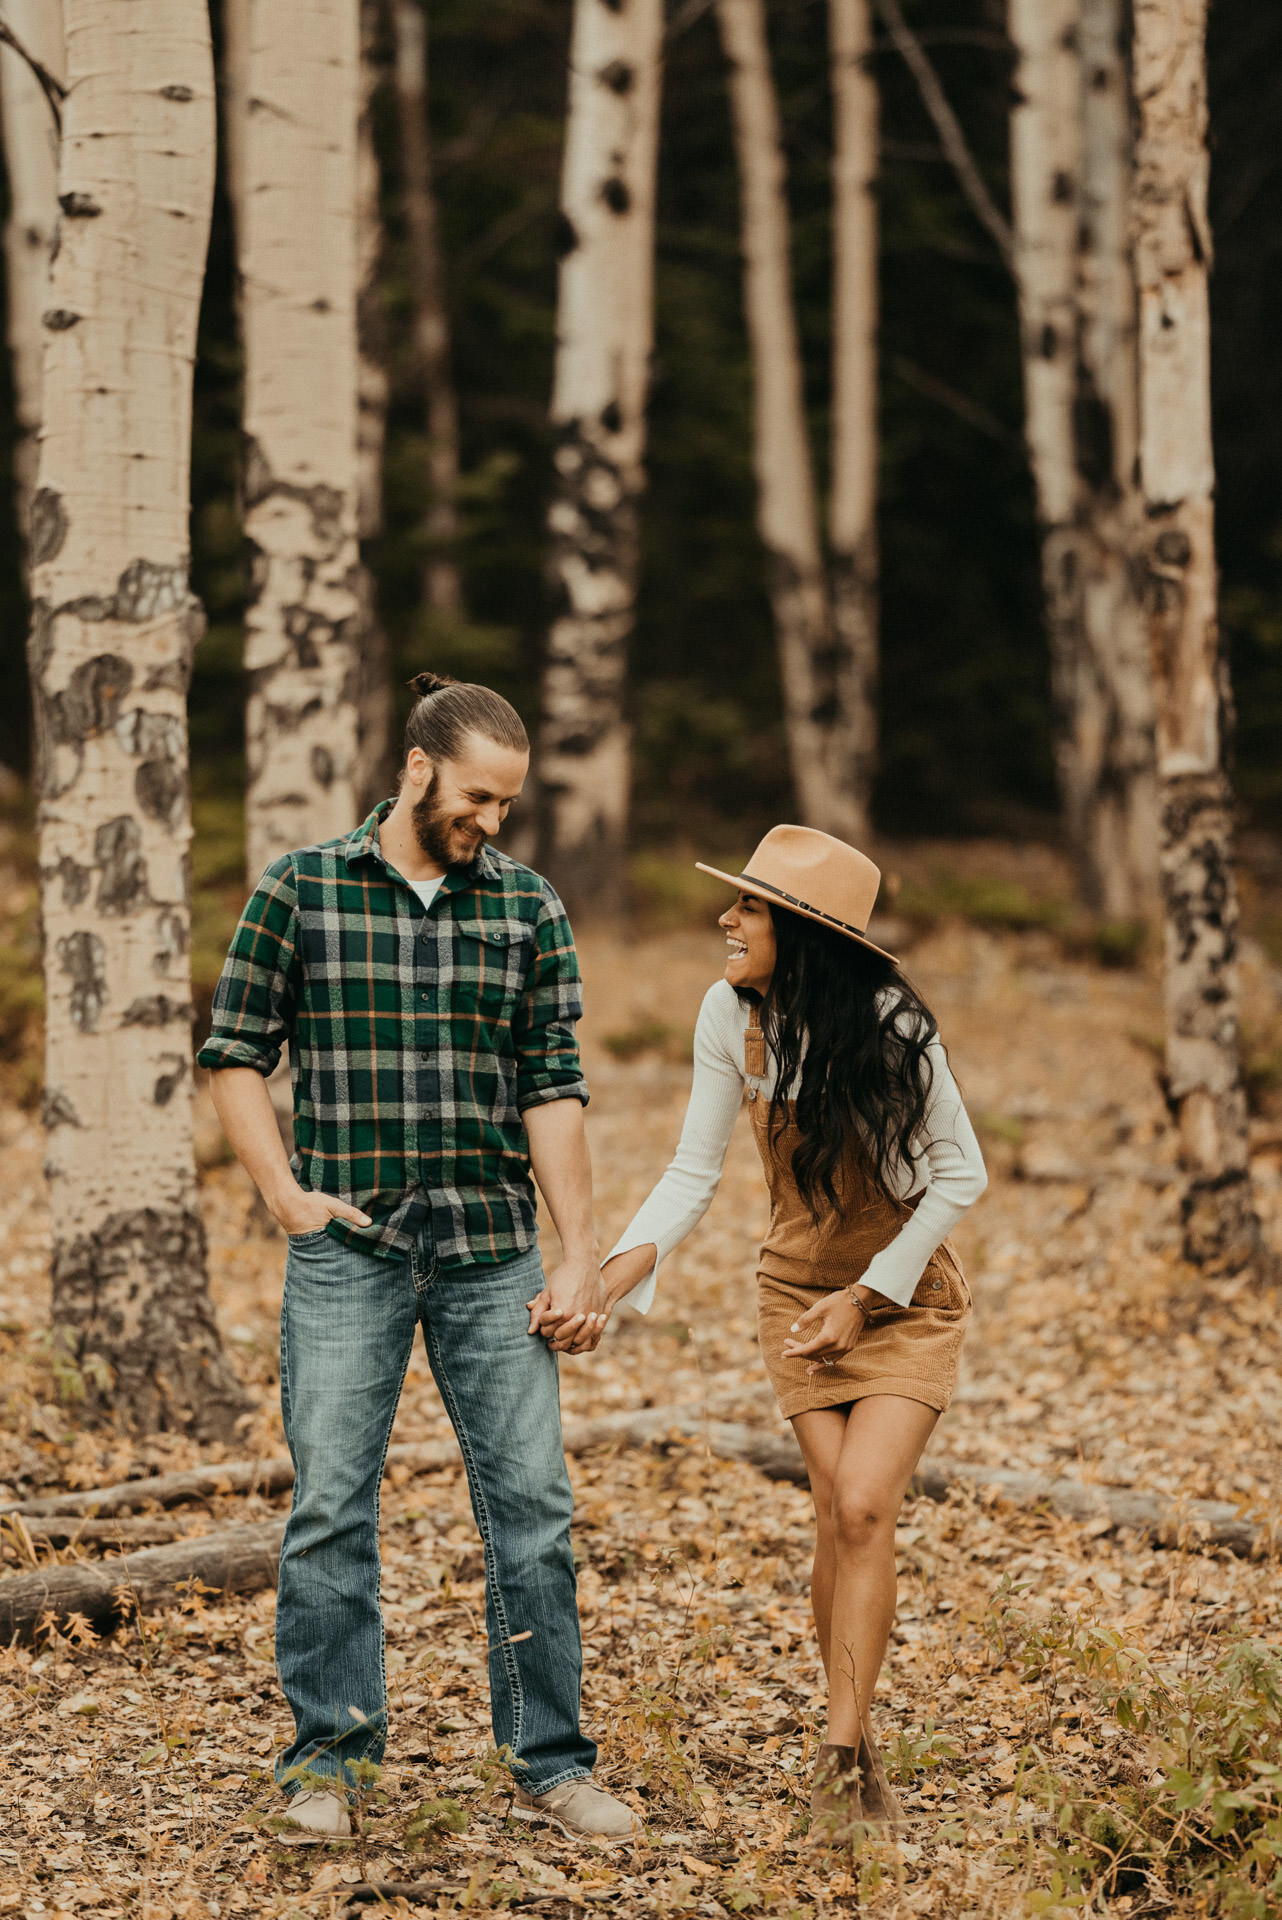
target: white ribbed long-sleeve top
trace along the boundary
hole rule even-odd
[[[693,1088],[675,1157],[607,1258],[653,1242],[658,1252],[654,1268],[624,1298],[641,1313],[647,1312],[655,1295],[658,1266],[700,1221],[717,1189],[734,1125],[748,1087],[767,1100],[774,1094],[775,1074],[771,1061],[761,1078],[744,1073],[744,1038],[750,1011],[727,981],[715,982],[704,998],[695,1031]],[[915,1201],[915,1208],[893,1240],[875,1256],[861,1279],[870,1289],[904,1306],[909,1302],[930,1256],[987,1186],[983,1156],[938,1035],[928,1045],[931,1082],[922,1126],[914,1139],[914,1164],[900,1163],[892,1169],[894,1190],[900,1198]]]

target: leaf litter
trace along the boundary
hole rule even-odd
[[[271,1761],[289,1733],[273,1670],[273,1598],[193,1591],[104,1639],[75,1624],[0,1655],[0,1912],[45,1915],[337,1914],[372,1884],[395,1912],[529,1907],[548,1913],[1008,1916],[1082,1911],[1038,1777],[1102,1805],[1145,1763],[1143,1748],[1062,1651],[1072,1638],[1109,1633],[1173,1672],[1203,1667],[1234,1636],[1276,1645],[1282,1616],[1275,1565],[1195,1550],[1161,1551],[1043,1510],[1015,1510],[979,1490],[906,1504],[898,1532],[901,1603],[877,1703],[877,1722],[912,1823],[907,1839],[833,1856],[805,1841],[808,1764],[824,1729],[807,1594],[812,1525],[805,1492],[712,1456],[696,1437],[657,1450],[603,1449],[572,1460],[584,1649],[584,1725],[601,1744],[599,1778],[643,1816],[645,1843],[607,1855],[510,1817],[510,1776],[489,1742],[482,1561],[460,1469],[389,1477],[382,1533],[392,1727],[387,1764],[365,1803],[357,1842],[301,1853],[275,1844]],[[935,1009],[991,1164],[992,1187],[957,1235],[977,1305],[960,1390],[931,1447],[945,1457],[1233,1503],[1268,1519],[1278,1483],[1277,1287],[1197,1274],[1180,1261],[1174,1141],[1157,1085],[1152,1035],[1161,1033],[1159,984],[1149,971],[1106,971],[1070,958],[1045,932],[1004,933],[950,922],[919,939],[907,962]],[[567,1416],[671,1404],[777,1427],[755,1341],[752,1278],[766,1204],[752,1141],[740,1127],[710,1216],[664,1268],[650,1317],[619,1313],[600,1352],[563,1368]],[[719,961],[718,937],[684,932],[631,940],[584,938],[591,1134],[603,1244],[621,1228],[670,1155],[689,1088],[684,1040]],[[83,1429],[47,1339],[47,1243],[37,1126],[11,1106],[0,1117],[10,1179],[0,1203],[0,1377],[8,1415],[0,1445],[0,1499],[196,1465],[190,1441]],[[276,1327],[282,1263],[279,1235],[220,1147],[206,1096],[199,1120],[203,1199],[220,1324],[260,1405],[227,1458],[280,1453]],[[1282,1131],[1267,1110],[1255,1120],[1257,1197],[1274,1246],[1282,1242]],[[421,1352],[408,1375],[395,1438],[427,1441],[449,1431]],[[1112,1893],[1096,1912],[1212,1912],[1158,1873]],[[218,1496],[184,1514],[193,1532],[272,1514],[281,1501]],[[1278,981],[1260,954],[1248,955],[1247,988],[1257,1030],[1278,1031]],[[3,1526],[4,1571],[83,1556]]]

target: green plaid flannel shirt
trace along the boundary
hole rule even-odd
[[[340,1197],[372,1216],[369,1229],[334,1219],[326,1230],[337,1240],[387,1258],[404,1257],[416,1243],[426,1218],[440,1264],[497,1264],[534,1244],[536,1213],[522,1113],[533,1105],[571,1096],[588,1103],[574,1028],[581,1011],[580,975],[570,927],[557,895],[543,879],[502,853],[486,847],[468,867],[448,873],[428,908],[382,856],[377,827],[392,803],[385,800],[351,836],[296,851],[271,863],[242,914],[216,991],[211,1035],[197,1058],[208,1069],[248,1066],[268,1075],[289,1045],[295,1124],[294,1173],[303,1187]]]

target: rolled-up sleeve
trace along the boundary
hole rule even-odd
[[[586,1106],[590,1097],[581,1066],[576,1029],[582,1010],[581,978],[572,933],[561,901],[546,884],[535,931],[534,951],[511,1028],[517,1056],[517,1106],[522,1111],[537,1104],[574,1097]]]
[[[297,924],[297,888],[292,857],[286,855],[268,867],[241,915],[214,997],[211,1035],[196,1056],[199,1065],[211,1070],[248,1066],[267,1076],[275,1069],[294,1022],[298,965]]]

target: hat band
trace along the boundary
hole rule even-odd
[[[741,881],[748,881],[753,886],[771,894],[783,901],[845,932],[857,934],[861,938],[866,938],[865,929],[857,927],[815,906],[811,903],[788,893],[777,885],[759,880],[745,871],[740,876]]]

